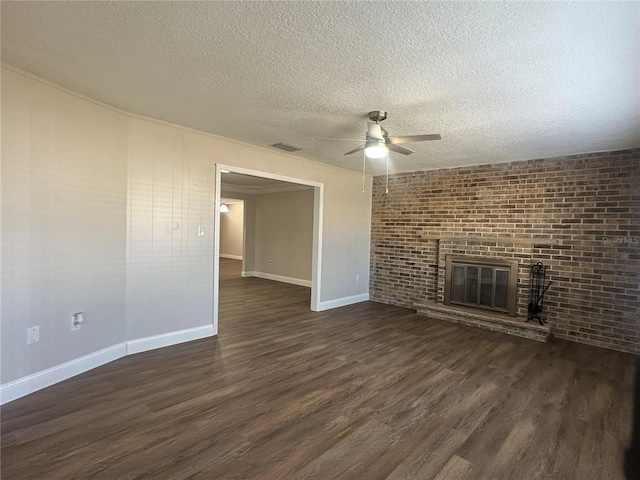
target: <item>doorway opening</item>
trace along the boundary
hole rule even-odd
[[[220,230],[220,257],[230,259],[244,261],[245,256],[244,252],[245,240],[245,202],[243,199],[229,198],[221,198],[221,204],[219,212]]]
[[[230,246],[228,232],[221,232],[232,223],[230,218],[220,216],[238,212],[240,203],[231,203],[242,201],[243,220],[242,237],[242,276],[252,276],[310,287],[311,291],[310,309],[317,312],[320,305],[323,184],[306,180],[236,167],[217,164],[216,169],[214,240],[213,318],[214,335],[218,333],[218,326],[220,291],[220,256],[239,260],[237,234],[235,247]],[[262,245],[256,246],[256,231],[269,247]],[[302,215],[296,212],[295,207],[303,208],[302,204],[309,205]],[[230,212],[219,213],[224,203]],[[295,229],[284,232],[290,225],[297,225]],[[262,200],[257,208],[255,200],[259,196]],[[311,261],[295,261],[304,257]]]

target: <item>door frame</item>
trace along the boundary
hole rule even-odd
[[[214,230],[213,281],[213,300],[212,319],[214,335],[218,334],[219,306],[219,265],[220,243],[220,229],[219,212],[221,201],[221,186],[222,170],[234,173],[247,175],[314,187],[312,259],[311,299],[310,310],[319,311],[321,295],[322,263],[322,241],[323,221],[324,187],[323,183],[239,167],[217,163],[215,167],[214,221],[213,226]],[[244,227],[246,232],[246,224]]]

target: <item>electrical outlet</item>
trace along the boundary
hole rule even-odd
[[[274,263],[273,262],[273,261],[270,257],[268,260],[269,265],[270,264]]]
[[[31,327],[27,328],[27,345],[39,342],[39,326],[33,326],[35,327]]]

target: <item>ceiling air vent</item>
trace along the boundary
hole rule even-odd
[[[271,145],[271,146],[288,152],[293,152],[297,151],[302,150],[301,148],[280,142],[272,144]]]

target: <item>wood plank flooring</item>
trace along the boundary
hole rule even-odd
[[[560,341],[546,344],[416,316],[411,310],[368,302],[320,313],[309,311],[310,289],[254,278],[239,278],[239,261],[221,259],[220,336],[127,357],[3,406],[2,411],[1,480],[26,479],[428,479],[446,480],[455,479],[622,479],[622,457],[630,435],[634,363],[631,355]]]

